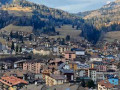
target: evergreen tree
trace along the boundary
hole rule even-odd
[[[95,85],[93,80],[89,80],[87,83],[87,87],[91,88],[92,86],[94,89]]]
[[[21,46],[19,52],[22,52],[22,48]]]
[[[30,34],[29,39],[31,42],[32,38],[32,35]]]
[[[10,35],[10,37],[13,38],[13,34],[11,30]]]
[[[67,35],[66,37],[66,41],[70,41],[70,35]]]
[[[75,27],[73,23],[72,28],[74,28]]]
[[[14,41],[13,43],[12,41],[11,50],[14,50],[15,49],[14,45]]]
[[[19,49],[18,44],[16,47],[16,51],[18,54]]]
[[[85,83],[84,79],[82,79],[81,86],[84,87],[85,87]]]

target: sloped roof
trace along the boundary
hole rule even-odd
[[[9,86],[17,85],[21,83],[28,84],[28,82],[26,81],[13,76],[8,76],[10,77],[1,77],[0,82],[1,82]]]
[[[106,87],[107,88],[113,88],[115,86],[112,84],[107,80],[103,80],[97,83],[99,84]]]

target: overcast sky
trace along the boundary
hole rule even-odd
[[[110,1],[115,1],[113,0],[28,0],[30,1],[41,4],[45,5],[49,7],[61,9],[67,11],[71,13],[75,13],[80,12],[91,10],[97,9],[108,3],[112,2]]]

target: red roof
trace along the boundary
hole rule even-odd
[[[107,80],[103,80],[97,83],[99,84],[106,87],[107,88],[113,88],[115,86],[112,84]]]
[[[0,82],[1,82],[9,86],[11,86],[16,85],[21,83],[28,84],[28,82],[26,81],[13,76],[8,76],[10,77],[1,77]]]

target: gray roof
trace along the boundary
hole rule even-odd
[[[75,72],[71,69],[61,69],[60,71],[63,73],[73,73]]]
[[[57,80],[63,80],[67,78],[63,75],[51,75],[49,76]]]

